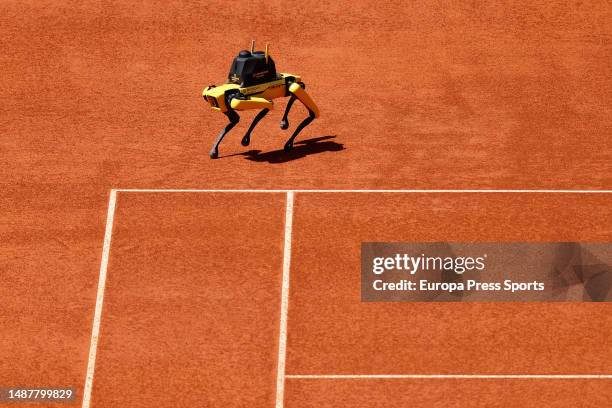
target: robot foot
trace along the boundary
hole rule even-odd
[[[248,135],[244,137],[243,138],[241,141],[241,145],[247,147],[245,146],[249,146],[250,142],[250,138]]]
[[[210,151],[209,155],[211,159],[215,159],[218,158],[218,149],[214,148]]]
[[[284,151],[287,152],[291,151],[293,148],[293,140],[289,140],[284,146]]]
[[[289,125],[288,121],[286,120],[281,120],[280,124],[280,128],[283,130],[284,130],[288,129]]]

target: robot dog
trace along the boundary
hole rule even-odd
[[[237,111],[252,110],[260,110],[249,127],[241,142],[242,146],[249,146],[251,133],[260,120],[273,108],[273,99],[284,97],[290,97],[279,127],[284,130],[288,128],[288,115],[291,108],[296,99],[303,103],[309,111],[309,116],[299,124],[284,146],[286,153],[292,149],[294,140],[301,130],[319,116],[318,108],[312,99],[305,91],[305,85],[301,80],[300,76],[287,73],[281,73],[277,74],[274,61],[269,55],[269,46],[266,45],[265,51],[255,51],[255,42],[252,40],[251,51],[243,50],[235,57],[230,69],[227,82],[219,86],[212,85],[205,88],[202,94],[213,110],[224,113],[228,117],[229,122],[217,137],[210,152],[211,159],[218,158],[218,147],[225,135],[239,122],[240,118]]]

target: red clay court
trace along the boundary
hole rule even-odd
[[[236,2],[111,2],[7,1],[0,4],[1,88],[5,97],[0,106],[2,181],[0,200],[0,387],[74,387],[77,395],[73,403],[17,404],[24,407],[368,407],[612,407],[612,306],[608,303],[362,303],[360,299],[360,242],[612,242],[612,25],[612,4],[513,1],[502,5],[434,2]],[[211,113],[199,96],[204,85],[222,82],[235,52],[248,46],[252,38],[269,43],[279,71],[299,73],[322,113],[298,138],[293,152],[281,151],[288,134],[277,127],[285,102],[280,102],[255,130],[250,148],[239,145],[250,115],[225,138],[218,160],[209,160],[207,151],[226,118]],[[307,111],[297,106],[290,116],[291,131]]]

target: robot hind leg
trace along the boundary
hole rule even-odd
[[[297,98],[296,97],[295,95],[291,95],[291,96],[288,102],[284,113],[280,123],[280,127],[283,131],[284,130],[288,129],[289,125],[288,119],[288,115],[291,109],[293,104]]]
[[[290,151],[293,147],[293,142],[296,137],[301,131],[304,128],[314,120],[316,116],[314,112],[309,109],[309,116],[302,121],[297,127],[292,135],[287,141],[284,146],[284,148],[285,152],[286,152]]]
[[[283,131],[284,130],[288,129],[289,125],[288,118],[289,113],[293,105],[293,104],[297,98],[295,94],[292,94],[288,102],[284,113],[280,123],[280,127]],[[306,85],[302,82],[297,83],[304,89],[306,88]]]
[[[297,98],[305,105],[309,112],[309,116],[302,121],[295,130],[291,137],[287,141],[283,149],[287,152],[290,151],[293,147],[294,140],[299,133],[316,118],[319,117],[319,109],[309,95],[305,92],[305,85],[302,83],[292,83],[289,88],[289,91],[292,95],[292,99]],[[289,104],[286,115],[290,107]],[[283,119],[287,119],[284,116]]]
[[[220,133],[215,141],[213,146],[209,154],[211,159],[214,159],[218,157],[218,147],[221,142],[226,134],[239,122],[240,118],[238,114],[233,110],[229,110],[223,113],[228,117],[230,122],[225,127]]]
[[[261,119],[263,119],[269,111],[269,108],[265,108],[259,112],[255,117],[253,121],[248,129],[241,142],[242,146],[248,146],[250,143],[250,137],[251,133]]]

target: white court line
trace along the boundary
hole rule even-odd
[[[283,408],[285,379],[612,379],[612,374],[596,375],[463,375],[421,375],[417,374],[395,375],[312,375],[286,374],[287,322],[289,299],[289,280],[291,249],[291,241],[294,193],[436,193],[536,193],[569,194],[611,194],[612,190],[544,190],[522,189],[348,189],[344,190],[340,189],[112,189],[110,193],[97,292],[87,369],[82,408],[89,408],[90,404],[100,328],[104,294],[117,196],[117,192],[150,193],[286,193],[287,197],[285,220],[285,228],[281,306],[277,376],[276,408]]]
[[[277,374],[276,401],[276,408],[283,408],[286,366],[287,328],[289,299],[290,277],[291,247],[294,196],[294,192],[288,191],[286,197],[285,229],[284,234],[284,246],[283,261],[282,284],[280,322],[278,353]]]
[[[545,374],[537,375],[532,375],[528,374],[524,375],[512,374],[490,375],[468,374],[434,374],[430,375],[422,374],[391,374],[387,375],[383,374],[375,375],[299,375],[296,374],[292,375],[287,374],[285,377],[288,379],[377,379],[612,379],[612,374],[595,374],[591,375],[587,374],[582,375],[572,374],[549,375]]]
[[[117,190],[111,190],[109,199],[106,224],[100,268],[94,315],[92,332],[91,336],[86,378],[83,397],[82,408],[89,408],[91,396],[95,366],[98,340],[99,336],[105,286],[109,258],[113,224],[116,204]]]
[[[611,194],[612,190],[574,190],[560,189],[558,190],[552,189],[456,189],[117,189],[118,192],[147,193],[286,193],[290,192],[301,193],[533,193],[556,194]]]

